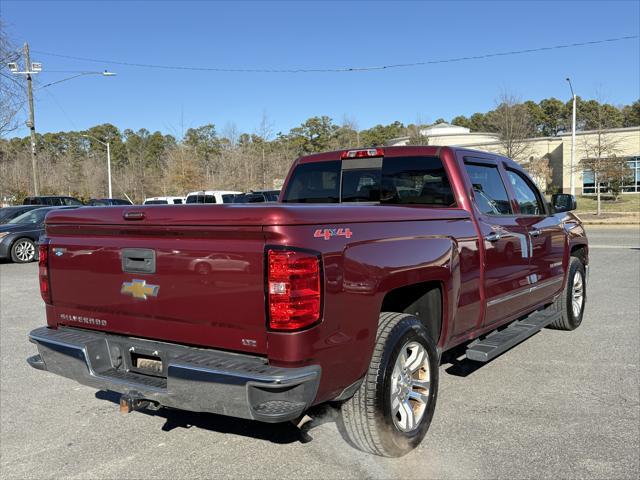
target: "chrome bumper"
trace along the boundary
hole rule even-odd
[[[38,347],[38,354],[26,360],[34,368],[51,372],[101,390],[109,390],[156,402],[164,406],[199,412],[207,412],[268,422],[281,422],[297,418],[309,407],[315,398],[321,374],[320,367],[316,365],[298,368],[281,368],[268,365],[263,358],[107,334],[100,332],[69,328],[52,329],[45,327],[30,332],[29,339]],[[136,370],[132,362],[131,351],[162,358],[162,373],[150,375]]]

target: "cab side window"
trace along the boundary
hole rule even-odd
[[[476,205],[481,212],[488,215],[509,215],[513,214],[507,192],[497,167],[494,165],[465,162],[465,167],[471,181],[473,187],[474,197]]]
[[[511,170],[507,170],[508,177],[517,202],[519,206],[520,213],[524,215],[545,215],[545,210],[536,188],[531,185],[531,183],[518,172]]]

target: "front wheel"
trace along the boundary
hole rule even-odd
[[[382,456],[397,457],[404,455],[416,447],[424,437],[432,420],[436,402],[438,383],[438,358],[435,342],[430,338],[426,329],[419,319],[411,315],[395,313],[381,313],[376,343],[370,366],[363,382],[352,398],[341,405],[341,430],[347,441],[360,450]]]
[[[31,239],[25,238],[19,238],[13,245],[11,249],[11,258],[13,262],[18,263],[26,263],[30,262],[34,260],[36,255],[36,248],[34,243]]]

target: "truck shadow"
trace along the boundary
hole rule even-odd
[[[140,413],[155,417],[159,417],[165,420],[162,430],[168,432],[178,428],[188,429],[193,427],[217,432],[244,436],[267,441],[278,444],[288,444],[304,440],[302,432],[293,423],[289,422],[271,424],[207,413],[192,412],[163,407],[158,410],[142,409],[129,414]],[[95,395],[96,399],[109,401],[119,406],[120,394],[112,391],[98,391]]]

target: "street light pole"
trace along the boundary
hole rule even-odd
[[[571,90],[573,102],[572,119],[572,142],[571,149],[570,172],[570,193],[575,196],[574,168],[575,162],[575,145],[576,123],[576,96],[573,90],[571,81],[569,77],[565,78],[569,84]]]
[[[111,169],[110,146],[110,142],[105,142],[91,135],[87,134],[83,134],[82,137],[90,138],[103,145],[106,146],[107,152],[107,162],[108,184],[108,198],[112,198],[112,188]]]
[[[111,168],[110,147],[110,143],[107,142],[106,146],[107,150],[107,161],[108,183],[108,198],[113,198],[112,193],[112,189]]]

